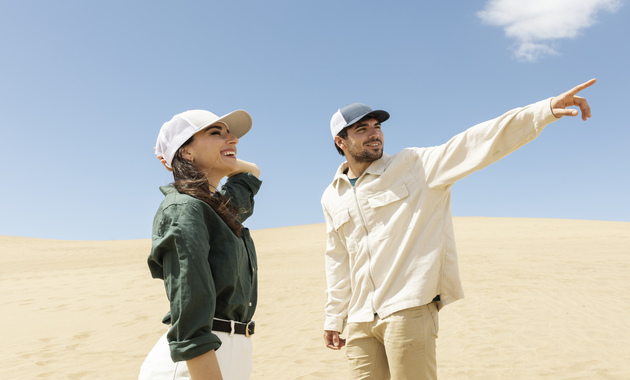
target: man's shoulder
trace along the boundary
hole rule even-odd
[[[421,158],[422,154],[427,148],[413,147],[404,148],[398,152],[391,155],[383,154],[383,157],[377,161],[378,165],[375,165],[375,169],[381,168],[381,170],[385,171],[393,168],[400,164],[406,165]]]
[[[337,189],[337,183],[338,179],[336,177],[324,190],[322,194],[321,201],[323,205],[327,200],[329,200],[338,193]]]
[[[431,148],[425,147],[406,147],[408,148],[404,148],[399,152],[392,156],[394,157],[418,156],[421,152]]]

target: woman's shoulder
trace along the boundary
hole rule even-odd
[[[173,214],[206,212],[212,209],[203,201],[184,193],[180,193],[171,185],[167,186],[161,186],[160,189],[165,196],[158,210],[158,213],[166,213]]]
[[[164,195],[165,197],[162,203],[190,203],[201,202],[201,201],[189,195],[178,192],[176,188],[172,185],[166,185],[164,186],[160,186],[160,190]]]

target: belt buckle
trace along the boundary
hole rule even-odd
[[[253,321],[251,321],[247,323],[245,327],[245,336],[248,337],[249,337],[254,334],[255,326],[255,322]],[[251,334],[250,331],[250,325],[251,327]]]

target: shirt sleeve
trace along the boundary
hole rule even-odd
[[[257,177],[250,173],[241,173],[227,179],[220,192],[223,196],[227,197],[236,208],[238,212],[237,218],[242,223],[253,214],[254,206],[254,197],[259,190],[262,183]]]
[[[209,233],[202,206],[194,203],[172,204],[164,209],[154,222],[154,233],[151,253],[149,257],[149,266],[153,277],[163,278],[170,305],[170,320],[171,326],[167,334],[172,359],[177,362],[188,360],[220,347],[221,341],[211,330],[215,311],[216,291],[208,257],[210,248]]]
[[[558,119],[551,113],[550,98],[528,106],[511,110],[499,117],[476,125],[457,135],[443,145],[431,148],[417,148],[421,158],[421,163],[428,185],[432,188],[444,188],[465,177],[473,172],[483,168],[513,152],[534,139],[540,134],[546,125]]]
[[[326,293],[327,301],[325,307],[325,319],[324,330],[343,332],[347,321],[349,303],[351,298],[350,275],[349,258],[347,250],[340,239],[331,217],[324,206],[324,214],[326,223],[327,237],[325,261],[327,288]]]

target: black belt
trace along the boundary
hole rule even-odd
[[[255,333],[255,322],[253,321],[246,323],[216,319],[213,320],[212,330],[222,332],[239,334],[244,335],[248,337]],[[232,323],[234,329],[232,332]]]

